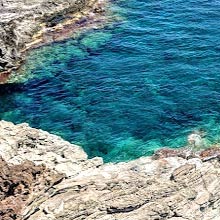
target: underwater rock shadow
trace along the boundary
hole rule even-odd
[[[0,96],[8,94],[16,93],[17,92],[21,92],[25,90],[25,88],[24,83],[11,83],[7,84],[0,84]]]

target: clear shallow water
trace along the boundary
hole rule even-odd
[[[107,161],[117,161],[133,159],[145,155],[150,155],[154,150],[164,146],[177,147],[186,145],[186,136],[195,129],[204,129],[207,133],[206,140],[208,145],[220,141],[220,27],[220,5],[219,1],[190,0],[186,1],[144,0],[145,1],[127,0],[116,3],[112,10],[125,20],[101,30],[92,30],[82,34],[75,39],[71,39],[32,51],[24,68],[25,73],[30,80],[24,82],[0,87],[0,118],[18,123],[27,121],[32,126],[46,130],[59,135],[72,142],[81,145],[86,150],[90,157],[101,156]]]

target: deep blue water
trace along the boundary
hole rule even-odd
[[[126,0],[114,3],[111,10],[121,19],[103,29],[87,31],[73,39],[40,48],[31,52],[23,69],[26,78],[24,82],[0,87],[0,118],[18,123],[27,121],[31,126],[43,129],[60,135],[67,140],[80,145],[86,150],[90,157],[101,156],[107,161],[116,161],[133,159],[145,155],[150,155],[154,150],[164,146],[179,147],[186,145],[186,137],[193,130],[202,129],[207,132],[206,140],[209,145],[219,141],[220,127],[220,2],[211,0],[177,0],[173,1],[165,0]]]

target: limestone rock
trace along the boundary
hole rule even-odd
[[[71,30],[77,29],[81,26],[79,22],[83,17],[85,21],[90,19],[90,23],[95,22],[95,15],[103,14],[103,10],[96,11],[102,7],[101,0],[1,0],[0,3],[0,83],[6,82],[8,78],[8,73],[20,66],[25,58],[25,51],[31,48],[35,45],[41,45],[44,43],[50,43],[57,39],[59,39],[62,34],[62,23],[69,19],[68,25],[64,26],[68,29],[63,32],[72,34]]]
[[[10,217],[10,214],[16,213],[14,219],[37,220],[108,220],[198,220],[219,220],[220,206],[220,171],[219,152],[217,147],[191,154],[185,149],[178,149],[175,156],[175,150],[161,150],[152,157],[143,157],[133,161],[127,162],[103,164],[102,158],[87,159],[87,156],[81,148],[69,143],[58,137],[41,130],[31,128],[26,124],[15,125],[1,120],[0,125],[0,154],[4,159],[0,168],[1,175],[0,182],[1,189],[0,215]],[[15,188],[16,194],[15,198],[7,194],[10,184],[3,187],[2,180],[11,183],[18,183]],[[10,212],[6,214],[5,207],[12,207]],[[13,206],[11,201],[17,201],[19,206]],[[21,183],[21,179],[29,182],[25,184]],[[21,177],[16,176],[16,174],[22,171]],[[32,175],[37,171],[37,175]]]

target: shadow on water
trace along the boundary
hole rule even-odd
[[[0,84],[0,97],[3,96],[15,93],[19,93],[20,91],[20,93],[25,91],[25,87],[24,83],[10,83],[8,84]]]

